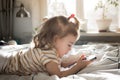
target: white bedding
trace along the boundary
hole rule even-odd
[[[36,75],[25,76],[9,75],[0,75],[0,80],[120,80],[120,53],[119,49],[120,47],[119,45],[115,46],[111,46],[110,44],[104,44],[100,43],[98,44],[90,44],[79,46],[75,46],[73,51],[77,52],[78,54],[76,55],[82,55],[79,53],[85,53],[87,55],[95,54],[97,56],[97,60],[92,63],[85,68],[81,71],[80,71],[76,74],[61,78],[60,78],[57,76],[56,75],[50,76],[45,73],[40,73]],[[21,48],[27,48],[28,45],[22,45],[17,48],[13,46],[9,49],[9,47],[5,48],[6,47],[1,47],[0,52],[1,53],[3,51],[12,51],[17,50]],[[68,61],[68,57],[70,61],[71,60],[75,59],[78,57],[74,54],[69,54],[69,57],[67,55],[67,59]],[[75,57],[70,57],[73,56]],[[65,60],[64,58],[63,60]]]

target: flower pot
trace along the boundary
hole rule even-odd
[[[99,32],[105,32],[109,30],[109,27],[112,21],[112,19],[98,19],[100,20],[96,20]]]

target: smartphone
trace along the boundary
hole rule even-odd
[[[94,55],[91,55],[89,56],[85,59],[92,61],[98,58]]]

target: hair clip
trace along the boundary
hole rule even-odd
[[[68,18],[68,19],[73,18],[76,16],[73,14],[71,14]]]

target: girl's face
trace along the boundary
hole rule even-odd
[[[76,41],[77,37],[72,35],[67,35],[66,37],[62,38],[57,38],[55,39],[55,43],[54,44],[57,51],[57,54],[60,56],[58,57],[63,57],[64,54],[66,54],[71,50],[72,46]]]

